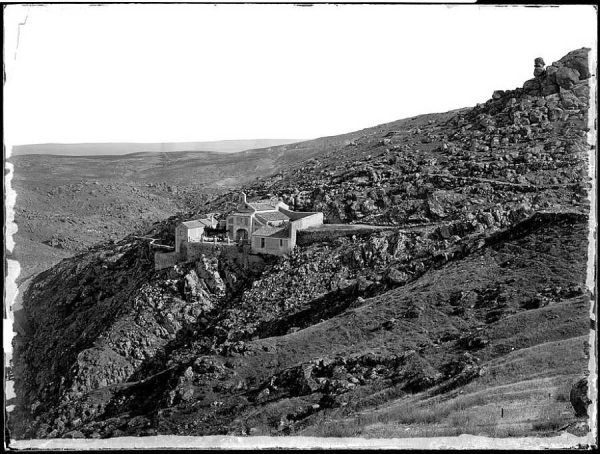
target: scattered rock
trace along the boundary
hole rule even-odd
[[[401,285],[407,282],[410,278],[408,274],[395,268],[391,268],[388,272],[387,277],[388,279],[392,284]]]

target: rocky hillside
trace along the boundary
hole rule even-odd
[[[587,372],[590,295],[584,287],[587,261],[588,211],[587,141],[589,79],[586,49],[579,49],[545,69],[536,59],[535,78],[516,90],[494,92],[492,99],[471,109],[425,115],[337,137],[287,146],[308,149],[300,158],[288,159],[273,148],[274,161],[286,159],[285,169],[246,184],[248,197],[280,196],[296,209],[323,210],[328,223],[370,223],[390,228],[347,235],[334,234],[303,243],[289,257],[248,258],[234,249],[205,255],[199,260],[156,272],[148,245],[133,236],[95,248],[61,263],[34,278],[24,298],[27,331],[16,339],[15,378],[18,406],[9,421],[15,437],[110,437],[124,435],[185,434],[364,436],[426,436],[471,433],[501,436],[552,434],[565,430],[585,434],[585,377]],[[171,243],[174,217],[154,225],[148,234]],[[206,202],[201,211],[225,210],[233,199],[233,191]]]

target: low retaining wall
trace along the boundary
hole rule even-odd
[[[187,255],[183,255],[182,261],[194,261],[199,259],[202,255],[217,256],[224,260],[234,263],[244,269],[249,269],[256,270],[261,269],[264,265],[264,259],[260,256],[251,252],[250,244],[239,245],[234,243],[229,244],[225,243],[210,243],[205,242],[201,243],[188,243],[183,245],[183,252],[187,251]]]
[[[191,243],[182,243],[182,250],[184,260],[189,261],[194,261],[204,254],[218,254],[224,251],[234,251],[237,253],[241,252],[240,246],[234,243],[229,244],[221,242],[212,243],[208,242],[191,242]]]
[[[160,270],[166,268],[171,267],[182,261],[183,257],[184,257],[182,253],[178,252],[155,252],[154,256],[155,270]]]
[[[228,245],[227,243],[183,243],[181,252],[155,252],[154,256],[155,266],[155,270],[165,269],[181,263],[196,261],[203,255],[212,256],[216,256],[220,258],[231,262],[244,269],[259,270],[263,268],[265,264],[265,259],[260,255],[251,253],[250,245],[245,245],[241,246],[233,243]]]
[[[374,226],[343,224],[326,224],[321,227],[297,231],[296,245],[301,246],[305,246],[317,242],[321,242],[325,241],[329,242],[337,238],[355,235],[365,235],[387,230],[392,230],[397,229],[397,227],[391,226]]]

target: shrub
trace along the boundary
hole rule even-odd
[[[461,428],[467,428],[472,425],[472,415],[469,415],[466,411],[461,410],[451,415],[449,419],[449,423],[452,427]]]
[[[545,432],[554,431],[560,428],[563,424],[562,417],[561,419],[558,415],[547,420],[541,421],[533,423],[532,426],[533,430],[541,432]]]
[[[532,424],[532,429],[539,432],[545,432],[554,431],[558,429],[565,424],[565,418],[558,412],[549,408],[544,408],[540,415],[540,420]]]

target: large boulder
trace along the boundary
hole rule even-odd
[[[543,59],[539,58],[535,58],[534,69],[535,78],[526,81],[523,87],[526,94],[547,96],[558,92],[560,88],[569,90],[573,88],[579,81],[588,79],[590,75],[588,58],[589,48],[583,48],[570,52],[558,61],[545,68]]]
[[[540,78],[541,92],[542,96],[546,96],[560,92],[559,91],[559,85],[557,84],[556,75],[558,68],[554,66],[550,66],[545,70],[544,77]]]
[[[578,108],[584,102],[578,98],[575,93],[571,90],[561,89],[560,91],[561,107],[567,109],[571,109]]]
[[[442,191],[437,191],[427,195],[426,201],[429,214],[435,218],[446,218],[447,214],[444,209],[444,200],[440,193]]]
[[[570,393],[570,401],[572,405],[575,412],[576,416],[580,417],[584,417],[588,416],[587,409],[591,402],[588,396],[588,383],[587,378],[580,378],[572,387]]]
[[[572,88],[572,92],[582,101],[586,104],[588,104],[590,91],[589,87],[589,83],[586,79],[586,81],[582,81],[578,83]]]
[[[195,297],[200,295],[204,295],[205,291],[205,287],[194,270],[190,270],[184,277],[184,285],[185,293]]]
[[[544,58],[539,57],[534,60],[534,77],[539,78],[537,77],[542,77],[545,73],[545,63],[543,59]]]
[[[540,92],[541,87],[540,82],[537,78],[533,78],[526,81],[523,86],[523,90],[524,90],[526,94],[534,95],[538,95]]]
[[[390,283],[398,285],[405,284],[409,279],[410,278],[408,274],[395,268],[390,268],[388,272],[387,277]]]
[[[556,73],[556,81],[559,87],[566,89],[570,89],[579,81],[580,77],[580,73],[575,69],[564,66],[563,67],[559,67]]]
[[[214,257],[209,257],[203,254],[202,254],[200,258],[196,263],[196,273],[201,278],[212,293],[222,296],[226,293],[226,286],[219,272],[219,261]]]
[[[558,66],[549,66],[546,70],[544,80],[544,84],[556,84],[556,74],[558,70]]]
[[[553,63],[553,66],[564,67],[573,69],[577,71],[581,80],[590,78],[591,74],[589,70],[589,64],[588,55],[591,49],[583,47],[583,48],[578,49],[570,52],[559,60],[558,62]]]

